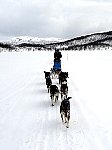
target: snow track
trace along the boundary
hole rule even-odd
[[[112,136],[110,132],[98,122],[98,119],[93,110],[88,108],[85,100],[82,96],[80,90],[80,85],[77,86],[78,81],[73,79],[77,79],[77,73],[72,74],[73,70],[68,66],[72,66],[72,62],[67,52],[63,52],[62,65],[62,71],[68,71],[69,75],[68,81],[69,91],[68,95],[72,97],[71,102],[71,110],[70,127],[67,129],[65,125],[62,123],[59,109],[61,101],[59,96],[59,100],[52,108],[50,97],[45,84],[44,71],[49,71],[53,64],[53,52],[46,52],[27,52],[7,53],[1,53],[0,58],[0,69],[1,67],[0,76],[0,138],[0,150],[107,150],[111,150],[112,142]],[[54,79],[52,82],[58,85],[58,80]]]

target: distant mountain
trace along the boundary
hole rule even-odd
[[[81,50],[92,49],[97,48],[108,47],[112,46],[112,31],[108,31],[108,32],[97,33],[85,35],[78,37],[77,37],[70,39],[52,38],[46,38],[28,37],[29,36],[18,37],[14,38],[9,41],[7,41],[0,43],[0,47],[4,48],[6,46],[7,49],[7,45],[9,49],[13,49],[13,48],[17,49],[24,48],[32,48],[39,50],[51,50],[55,48],[59,48],[63,50],[63,49],[68,50]]]
[[[52,38],[54,37],[48,38],[42,38],[34,37],[24,36],[20,36],[22,37],[17,37],[13,38],[9,41],[8,41],[10,44],[17,45],[25,43],[30,44],[43,44],[41,45],[53,43],[60,42],[64,41],[64,39],[58,38]]]

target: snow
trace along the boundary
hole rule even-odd
[[[0,53],[0,150],[112,150],[112,111],[111,107],[112,103],[112,68],[111,70],[112,62],[112,50],[103,51],[62,51],[62,70],[69,72],[68,84],[69,88],[69,96],[72,96],[71,103],[71,110],[70,127],[67,129],[62,123],[59,111],[59,108],[61,100],[59,99],[58,103],[52,108],[49,95],[47,92],[43,71],[49,71],[53,64],[53,51],[19,52],[6,52]],[[57,83],[56,78],[52,82]]]

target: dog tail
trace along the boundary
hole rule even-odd
[[[68,97],[67,100],[71,99],[73,97]]]

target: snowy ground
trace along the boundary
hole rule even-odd
[[[69,77],[68,81],[69,89],[69,96],[72,96],[71,103],[71,111],[70,128],[68,129],[62,124],[59,112],[60,100],[53,108],[51,105],[50,98],[46,88],[43,70],[49,71],[53,64],[53,52],[48,52],[44,51],[40,52],[24,52],[0,53],[0,150],[111,150],[112,148],[112,79],[112,51],[107,51],[84,51],[77,52],[73,51],[67,52],[62,52],[63,57],[62,60],[62,71],[69,71]],[[54,82],[58,82],[55,79]]]

